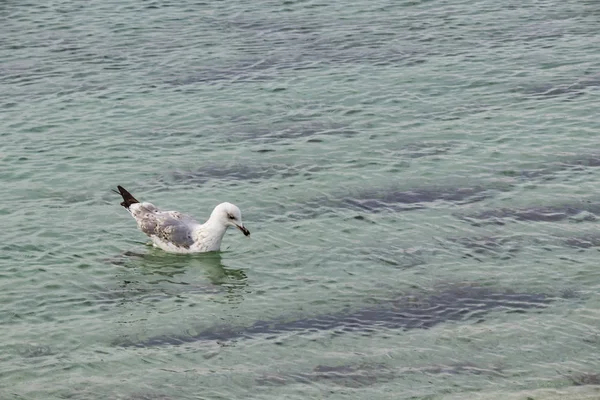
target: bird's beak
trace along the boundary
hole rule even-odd
[[[246,236],[250,236],[250,231],[242,225],[242,226],[236,224],[236,227]]]

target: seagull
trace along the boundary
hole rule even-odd
[[[240,209],[233,204],[226,202],[220,204],[215,207],[207,221],[202,225],[191,217],[176,211],[162,211],[149,202],[140,202],[125,189],[120,184],[114,192],[121,195],[124,201],[120,203],[136,220],[139,229],[151,238],[154,246],[171,253],[190,253],[219,251],[222,239],[229,226],[237,227],[246,237],[250,235],[249,230],[243,225]]]

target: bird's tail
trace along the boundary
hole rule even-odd
[[[122,186],[118,185],[117,188],[118,188],[118,192],[114,190],[112,190],[116,193],[121,195],[124,201],[119,204],[127,209],[133,204],[138,203],[140,202],[136,199],[125,189]]]

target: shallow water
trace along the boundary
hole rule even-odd
[[[597,398],[600,336],[598,250],[600,155],[597,117],[600,62],[597,31],[600,9],[596,1],[481,2],[453,1],[355,1],[329,4],[310,1],[261,2],[143,2],[57,1],[46,5],[9,1],[0,4],[0,173],[1,185],[0,319],[3,335],[0,351],[0,398],[5,399],[307,399]],[[111,191],[119,183],[140,199],[205,218],[219,201],[230,201],[240,206],[252,237],[229,231],[220,254],[173,255],[151,248]]]

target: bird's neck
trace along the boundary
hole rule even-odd
[[[198,243],[202,251],[216,251],[220,250],[221,241],[228,227],[217,221],[211,218],[203,224],[197,227],[194,233],[194,239],[196,243]]]

